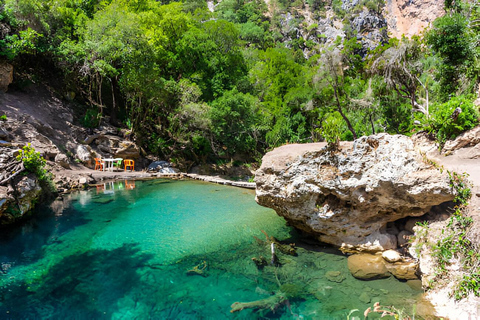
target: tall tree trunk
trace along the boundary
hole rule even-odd
[[[369,118],[372,130],[372,134],[375,134],[375,129],[374,124],[371,113],[369,116]]]
[[[338,97],[337,89],[334,85],[334,92],[337,105],[337,110],[340,114],[344,120],[347,124],[347,126],[352,133],[354,140],[358,139],[357,138],[357,135],[355,130],[351,124],[351,123],[349,120],[343,112],[342,107],[340,101]]]

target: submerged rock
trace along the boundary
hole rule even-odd
[[[418,279],[417,273],[418,267],[418,263],[417,263],[413,261],[404,261],[406,262],[402,262],[390,263],[386,262],[385,265],[388,271],[394,275],[397,279],[406,280],[413,280]]]
[[[386,267],[383,259],[381,255],[363,254],[353,254],[348,259],[348,267],[351,273],[355,278],[365,280],[369,280],[390,277],[390,274]]]
[[[449,180],[446,172],[441,172],[424,161],[420,153],[416,151],[409,137],[398,135],[379,134],[374,136],[360,138],[352,143],[342,143],[343,147],[338,151],[329,150],[325,144],[286,145],[266,154],[263,159],[261,168],[256,172],[256,200],[261,205],[272,208],[293,226],[308,233],[315,235],[319,241],[339,246],[342,250],[351,252],[368,251],[373,252],[397,248],[397,237],[386,232],[387,223],[410,216],[420,216],[429,211],[432,206],[453,200],[454,192],[449,185]]]
[[[327,272],[326,272],[325,276],[329,281],[339,283],[343,282],[345,280],[345,276],[339,271],[329,271]]]

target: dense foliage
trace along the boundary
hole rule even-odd
[[[52,193],[56,192],[56,188],[52,180],[52,174],[46,170],[46,161],[41,154],[34,149],[31,145],[32,144],[28,144],[21,149],[21,153],[17,157],[17,161],[22,161],[25,169],[27,173],[33,173],[37,177],[40,184],[43,190],[47,193]]]
[[[171,161],[201,162],[221,158],[247,161],[255,159],[267,149],[286,143],[324,141],[334,144],[338,141],[380,132],[409,134],[417,130],[427,130],[442,143],[477,124],[477,111],[472,103],[477,86],[479,44],[478,7],[475,3],[448,2],[445,15],[437,20],[423,38],[392,39],[373,50],[363,48],[351,23],[352,14],[367,10],[380,13],[385,3],[381,0],[361,1],[348,12],[342,6],[342,1],[314,0],[289,2],[281,0],[222,0],[211,13],[204,0],[185,0],[181,2],[146,0],[0,0],[0,55],[27,69],[41,65],[62,75],[65,93],[72,93],[84,108],[80,123],[87,127],[96,127],[106,114],[114,124],[128,127],[145,150]],[[320,33],[316,23],[309,23],[297,12],[309,9],[315,19],[322,18],[330,7],[338,15],[344,17],[346,36],[330,42]],[[457,117],[452,114],[458,106],[462,111]]]

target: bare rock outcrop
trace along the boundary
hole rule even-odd
[[[444,1],[430,0],[386,0],[385,12],[388,24],[388,32],[394,37],[399,38],[403,35],[410,37],[416,34],[419,34],[437,18],[444,14]]]
[[[273,209],[295,227],[316,236],[320,241],[338,246],[345,251],[381,251],[398,247],[395,235],[387,233],[386,228],[387,223],[409,216],[420,216],[429,211],[432,206],[453,200],[455,192],[450,188],[448,176],[424,161],[420,153],[416,151],[410,138],[399,135],[378,134],[374,136],[360,138],[352,144],[343,143],[343,147],[338,151],[329,150],[324,144],[288,145],[276,149],[264,156],[262,165],[256,174],[256,199],[259,204]]]

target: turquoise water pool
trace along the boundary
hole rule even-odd
[[[108,184],[92,190],[70,194],[46,207],[39,209],[34,219],[8,233],[3,231],[0,237],[0,319],[346,319],[351,310],[358,309],[353,315],[359,316],[375,302],[411,310],[420,292],[408,283],[398,281],[393,278],[365,282],[354,279],[348,271],[346,257],[331,248],[314,247],[301,241],[295,231],[271,210],[255,204],[253,191],[192,181],[153,180],[141,182],[130,181]],[[258,270],[251,258],[263,256],[270,260],[270,246],[266,244],[264,232],[281,240],[298,243],[298,256],[278,254],[281,267],[268,266]],[[247,309],[231,314],[231,305],[236,302],[248,302],[270,298],[280,291],[289,291],[288,300],[284,300],[272,309]],[[196,267],[200,272],[188,272]]]

